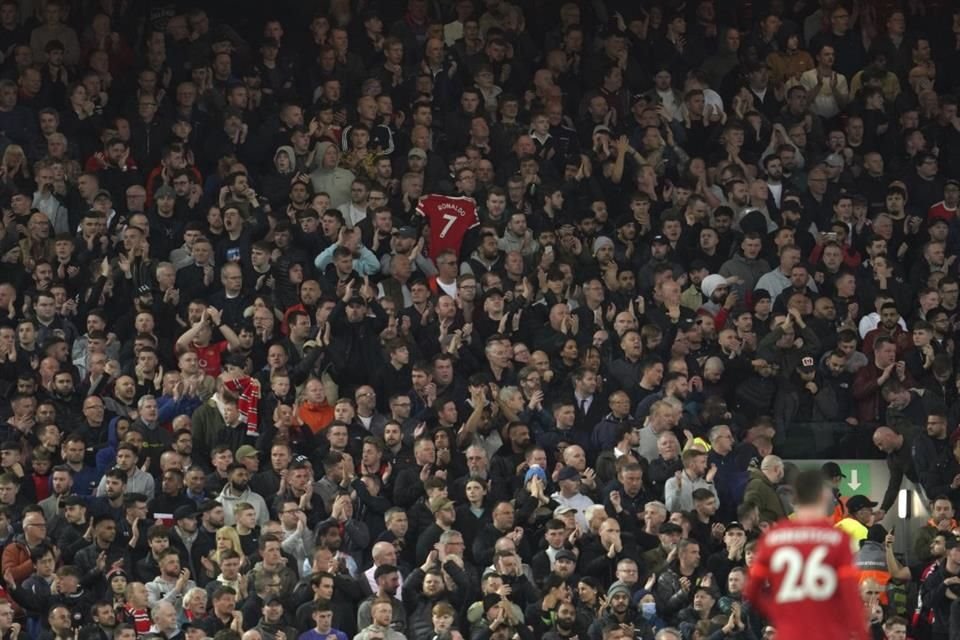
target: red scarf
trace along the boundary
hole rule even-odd
[[[144,609],[134,609],[128,603],[123,610],[126,615],[127,621],[132,624],[137,635],[140,636],[148,633],[152,624],[148,610]]]
[[[258,405],[261,397],[259,381],[249,376],[245,376],[232,380],[224,381],[224,386],[238,396],[237,407],[239,412],[246,424],[246,434],[255,438],[258,434]]]

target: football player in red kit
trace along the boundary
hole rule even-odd
[[[795,485],[795,519],[780,521],[762,536],[757,547],[744,596],[776,629],[778,640],[807,640],[812,635],[833,640],[869,640],[863,606],[858,589],[858,571],[853,562],[849,538],[846,533],[833,527],[826,514],[830,501],[830,491],[819,469],[799,473]]]

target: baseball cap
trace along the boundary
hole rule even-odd
[[[562,549],[556,553],[555,557],[555,561],[566,560],[576,562],[577,558],[575,554],[571,551],[566,549]]]
[[[427,156],[426,152],[421,149],[414,147],[408,151],[407,158],[418,157],[423,160],[427,160]]]
[[[610,128],[606,125],[602,124],[595,126],[592,133],[595,135],[599,133],[605,133],[609,135],[612,135]]]
[[[580,474],[574,467],[570,466],[566,466],[562,468],[557,477],[558,481],[569,480],[580,480]]]
[[[830,153],[825,159],[825,163],[829,166],[837,168],[844,166],[844,160],[840,155],[835,153]]]
[[[359,296],[352,296],[347,302],[348,307],[352,305],[362,306],[366,304],[365,300]]]
[[[558,517],[570,513],[576,513],[578,510],[570,506],[561,505],[555,508],[553,513],[554,517]]]
[[[480,302],[482,303],[493,297],[503,297],[504,293],[499,287],[493,287],[483,292]]]
[[[659,533],[664,534],[682,534],[683,530],[680,526],[670,521],[662,523],[659,529]]]
[[[158,188],[157,188],[154,195],[156,200],[157,199],[165,197],[174,198],[176,195],[174,190],[171,186],[164,185]]]
[[[258,450],[254,447],[250,445],[243,445],[237,449],[235,453],[235,459],[239,460],[250,457],[254,457],[258,456]]]
[[[403,226],[396,230],[396,235],[412,239],[416,239],[420,236],[417,231],[414,227],[408,226]]]
[[[745,529],[741,523],[737,521],[732,521],[725,526],[725,531],[729,531],[735,529],[742,531],[745,531]]]
[[[839,465],[835,462],[827,462],[822,465],[821,470],[824,476],[829,479],[842,478],[846,478],[846,475],[842,471]]]
[[[112,195],[109,190],[103,189],[99,189],[101,190],[96,191],[93,197],[94,201],[101,198],[105,198],[112,201]]]
[[[670,243],[666,237],[662,235],[657,235],[652,238],[652,243],[655,244],[669,245]]]
[[[879,503],[869,500],[866,496],[859,494],[849,497],[846,503],[847,512],[851,514],[865,508],[875,508]]]
[[[808,373],[815,371],[815,362],[814,358],[809,356],[804,356],[801,360],[800,364],[798,368],[803,372]]]
[[[197,510],[194,506],[184,505],[176,509],[173,514],[175,520],[188,519],[196,519],[199,515]]]

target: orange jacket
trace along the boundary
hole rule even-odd
[[[17,536],[15,539],[4,547],[2,555],[2,565],[5,571],[9,569],[12,573],[15,581],[19,584],[28,578],[33,573],[34,567],[31,558],[30,550],[21,536]]]

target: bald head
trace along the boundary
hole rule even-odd
[[[383,564],[395,564],[396,560],[396,550],[392,543],[383,541],[376,543],[372,549],[372,556],[374,563],[378,565]]]
[[[874,432],[873,439],[874,445],[880,450],[888,454],[897,451],[902,445],[903,441],[903,437],[891,428],[886,426],[881,426]]]

